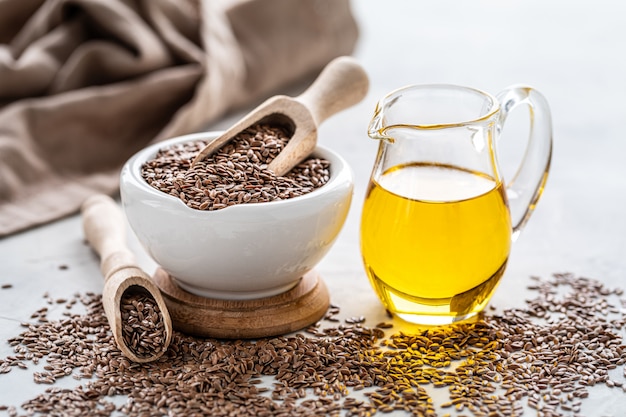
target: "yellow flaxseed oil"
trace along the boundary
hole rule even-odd
[[[460,320],[471,316],[482,309],[492,295],[505,268],[511,246],[511,222],[503,184],[486,175],[447,165],[414,163],[391,168],[370,183],[363,208],[361,228],[361,249],[367,273],[371,283],[388,310],[410,321],[427,322],[438,324]]]

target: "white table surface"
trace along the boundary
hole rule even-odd
[[[330,289],[333,302],[341,306],[343,316],[365,315],[371,325],[387,317],[367,281],[361,262],[358,243],[358,226],[362,203],[377,145],[365,132],[377,100],[391,90],[408,84],[441,82],[469,85],[495,94],[508,85],[522,83],[536,87],[547,97],[552,107],[555,145],[551,170],[546,190],[532,218],[513,248],[507,272],[491,303],[498,308],[522,307],[530,275],[548,276],[555,272],[569,272],[595,278],[612,287],[626,287],[626,135],[626,4],[616,0],[576,1],[554,0],[464,1],[354,0],[353,8],[361,28],[361,38],[354,54],[370,73],[371,89],[364,102],[327,120],[320,130],[320,143],[339,151],[352,166],[356,179],[353,203],[347,222],[334,248],[317,267]],[[0,291],[0,358],[12,354],[12,349],[3,341],[22,332],[19,323],[28,320],[32,312],[45,305],[43,294],[48,291],[52,297],[66,297],[78,292],[100,292],[102,283],[97,258],[84,243],[79,216],[75,216],[0,240],[0,284],[11,283],[13,288]],[[46,389],[32,382],[32,371],[15,370],[0,377],[0,404],[17,405]],[[583,403],[583,416],[617,416],[626,413],[626,393],[593,387],[589,398]],[[517,149],[512,137],[501,141],[504,173],[511,175]],[[144,254],[129,230],[129,244],[148,273],[154,271],[155,264]],[[510,131],[523,130],[524,115],[512,118]],[[208,128],[223,129],[235,120],[231,116]],[[71,379],[61,384],[77,384]]]

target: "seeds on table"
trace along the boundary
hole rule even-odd
[[[32,373],[35,382],[52,385],[46,392],[22,404],[25,414],[58,415],[90,414],[105,415],[204,415],[339,415],[356,416],[400,410],[412,415],[431,417],[454,410],[477,416],[523,416],[525,405],[545,416],[578,415],[590,394],[589,386],[602,385],[623,395],[626,386],[623,366],[626,362],[623,334],[626,318],[618,306],[626,304],[621,291],[606,288],[599,281],[557,273],[552,279],[533,282],[534,299],[528,300],[525,308],[504,309],[500,314],[486,315],[479,321],[429,329],[411,334],[401,332],[385,335],[392,323],[382,322],[371,328],[364,326],[364,317],[355,315],[338,324],[339,306],[331,306],[325,319],[297,334],[251,341],[229,341],[196,338],[175,332],[168,351],[159,360],[145,364],[132,363],[117,349],[98,294],[74,296],[88,311],[59,320],[47,320],[48,307],[40,309],[25,331],[9,340],[16,354],[0,360],[0,378],[14,368],[45,360],[43,369]],[[149,300],[138,298],[130,301],[129,315],[142,324],[154,309]],[[447,388],[449,400],[435,405],[428,390],[437,387]],[[73,389],[55,387],[56,380],[69,376],[86,382]],[[121,405],[113,396],[125,396],[129,399]]]

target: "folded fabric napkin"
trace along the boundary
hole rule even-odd
[[[0,236],[5,236],[76,212],[86,197],[94,193],[114,194],[118,188],[119,168],[132,154],[152,142],[199,130],[228,111],[250,105],[282,87],[312,75],[335,57],[352,53],[359,32],[347,0],[0,0]]]

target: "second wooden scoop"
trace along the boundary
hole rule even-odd
[[[316,147],[318,126],[330,116],[355,104],[362,100],[368,91],[369,83],[367,75],[361,65],[351,57],[344,56],[335,59],[328,64],[310,87],[300,95],[294,98],[282,95],[272,97],[250,112],[230,128],[200,151],[192,162],[193,166],[212,154],[246,129],[258,123],[264,123],[283,127],[290,138],[288,144],[268,166],[269,170],[280,176],[284,175],[309,155]]]
[[[86,200],[82,205],[83,225],[86,239],[100,256],[101,260],[101,268],[105,281],[102,297],[103,307],[115,339],[118,346],[124,355],[135,362],[148,362],[158,359],[166,350],[171,340],[172,334],[172,322],[165,303],[159,289],[149,276],[137,266],[134,255],[127,249],[125,241],[125,224],[123,214],[112,199],[105,195],[94,195]],[[165,332],[162,349],[150,356],[139,356],[125,343],[122,331],[123,325],[121,313],[121,301],[126,291],[137,289],[147,291],[155,301],[162,316]]]

